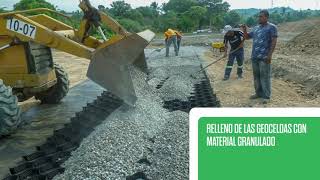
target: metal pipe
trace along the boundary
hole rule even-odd
[[[104,41],[107,41],[107,39],[101,27],[102,26],[98,26],[98,29],[100,33],[101,34]]]
[[[10,47],[10,44],[6,44],[8,45],[5,45],[1,47],[0,46],[0,51],[6,49]]]

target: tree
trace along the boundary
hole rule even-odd
[[[192,27],[194,27],[199,28],[200,24],[200,20],[206,15],[207,11],[207,9],[203,7],[199,6],[193,6],[184,14],[189,17],[191,21],[191,24],[188,24]]]
[[[1,13],[5,12],[4,8],[0,8],[0,13]]]
[[[127,18],[138,22],[142,24],[143,24],[143,20],[144,18],[142,14],[139,10],[135,9],[132,9],[126,13],[124,17],[125,18]]]
[[[56,10],[56,7],[50,3],[44,0],[21,0],[21,1],[15,4],[14,6],[14,10],[24,10],[40,8],[46,8],[54,10]],[[50,16],[56,19],[63,21],[64,19],[57,15],[49,12],[45,12],[43,13]],[[30,15],[34,15],[39,14],[44,12],[32,12],[34,13],[27,13]]]
[[[160,24],[159,29],[161,31],[163,31],[169,28],[177,28],[178,26],[178,21],[179,23],[177,16],[177,14],[175,12],[171,11],[167,13],[162,16],[161,16],[160,20]]]
[[[256,18],[255,18],[252,16],[250,17],[246,20],[246,25],[251,26],[253,26],[257,24],[257,22]]]
[[[159,7],[157,2],[152,2],[150,6],[152,9],[157,10],[158,10]]]
[[[233,27],[239,24],[240,24],[241,18],[239,14],[235,11],[234,10],[229,12],[225,15],[224,20],[224,22],[227,26],[227,24],[233,26]]]
[[[159,15],[158,11],[155,9],[151,7],[145,6],[147,7],[139,7],[135,10],[137,10],[144,16],[142,17],[155,18],[159,16]]]
[[[116,1],[112,2],[111,6],[110,11],[114,16],[123,17],[127,17],[128,15],[127,13],[132,9],[130,4],[126,3],[124,3],[126,2],[122,0],[120,1]]]
[[[172,11],[176,12],[177,13],[183,13],[189,10],[192,6],[196,6],[197,4],[198,3],[194,0],[171,0],[167,3],[163,5],[165,6],[163,8],[165,12]]]
[[[105,6],[101,5],[99,5],[98,8],[100,11],[105,11],[106,10]]]
[[[207,8],[207,14],[210,27],[213,25],[218,29],[222,27],[223,25],[223,19],[224,14],[228,12],[230,6],[227,2],[223,2],[223,0],[198,0],[199,4]]]
[[[125,18],[120,19],[118,20],[121,25],[129,31],[132,32],[138,32],[142,31],[142,26],[137,22],[133,20]]]
[[[276,13],[272,13],[270,16],[270,22],[275,23],[273,24],[278,24],[284,22],[284,17],[279,14],[280,13],[274,12]]]
[[[21,0],[21,1],[15,4],[14,6],[14,10],[23,10],[39,8],[46,8],[54,10],[56,10],[55,6],[44,0]]]

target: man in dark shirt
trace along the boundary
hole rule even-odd
[[[232,71],[232,70],[235,58],[237,61],[238,66],[237,71],[238,78],[241,79],[243,76],[243,71],[244,53],[243,44],[244,40],[244,36],[242,32],[237,30],[232,29],[232,27],[227,25],[226,27],[225,25],[224,32],[226,33],[224,37],[225,51],[225,57],[227,56],[228,46],[229,43],[231,47],[231,48],[227,64],[225,71],[224,80],[228,80]]]

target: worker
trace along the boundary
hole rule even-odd
[[[254,28],[249,34],[247,31],[248,27],[246,25],[240,26],[243,28],[245,39],[253,39],[252,62],[254,80],[255,94],[250,97],[250,99],[254,99],[263,98],[263,104],[269,103],[271,98],[271,66],[272,56],[276,46],[277,42],[278,34],[277,28],[273,23],[268,22],[269,17],[269,13],[266,9],[259,12],[259,25]]]
[[[166,57],[169,57],[169,50],[172,43],[174,46],[175,55],[178,56],[178,48],[177,39],[177,35],[175,31],[171,29],[169,29],[164,33],[165,37],[166,51]]]
[[[237,71],[238,79],[244,78],[243,77],[243,72],[244,54],[244,50],[243,46],[244,42],[244,37],[243,33],[239,30],[237,30],[233,29],[230,25],[226,25],[223,32],[224,32],[225,36],[224,35],[225,52],[224,57],[227,57],[228,48],[228,44],[230,44],[231,48],[227,63],[223,80],[229,80],[232,70],[235,58],[237,61],[237,66],[238,64]]]
[[[177,44],[178,51],[179,53],[180,49],[182,38],[182,33],[180,31],[176,31],[175,29],[175,32],[177,36]]]

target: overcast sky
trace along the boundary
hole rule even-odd
[[[295,9],[319,9],[320,7],[320,0],[273,0],[274,2],[274,6],[289,6]],[[254,8],[270,8],[272,0],[225,0],[231,5],[231,9]],[[48,0],[46,1],[50,2],[55,5],[60,9],[68,11],[73,11],[78,9],[77,5],[79,1],[80,0]],[[125,0],[126,2],[130,4],[134,7],[150,5],[151,3],[155,1],[161,4],[164,2],[168,2],[168,0]],[[6,7],[10,9],[12,9],[13,4],[14,4],[20,0],[0,0],[0,7]],[[101,5],[108,6],[113,0],[91,0],[91,3],[95,6]]]

